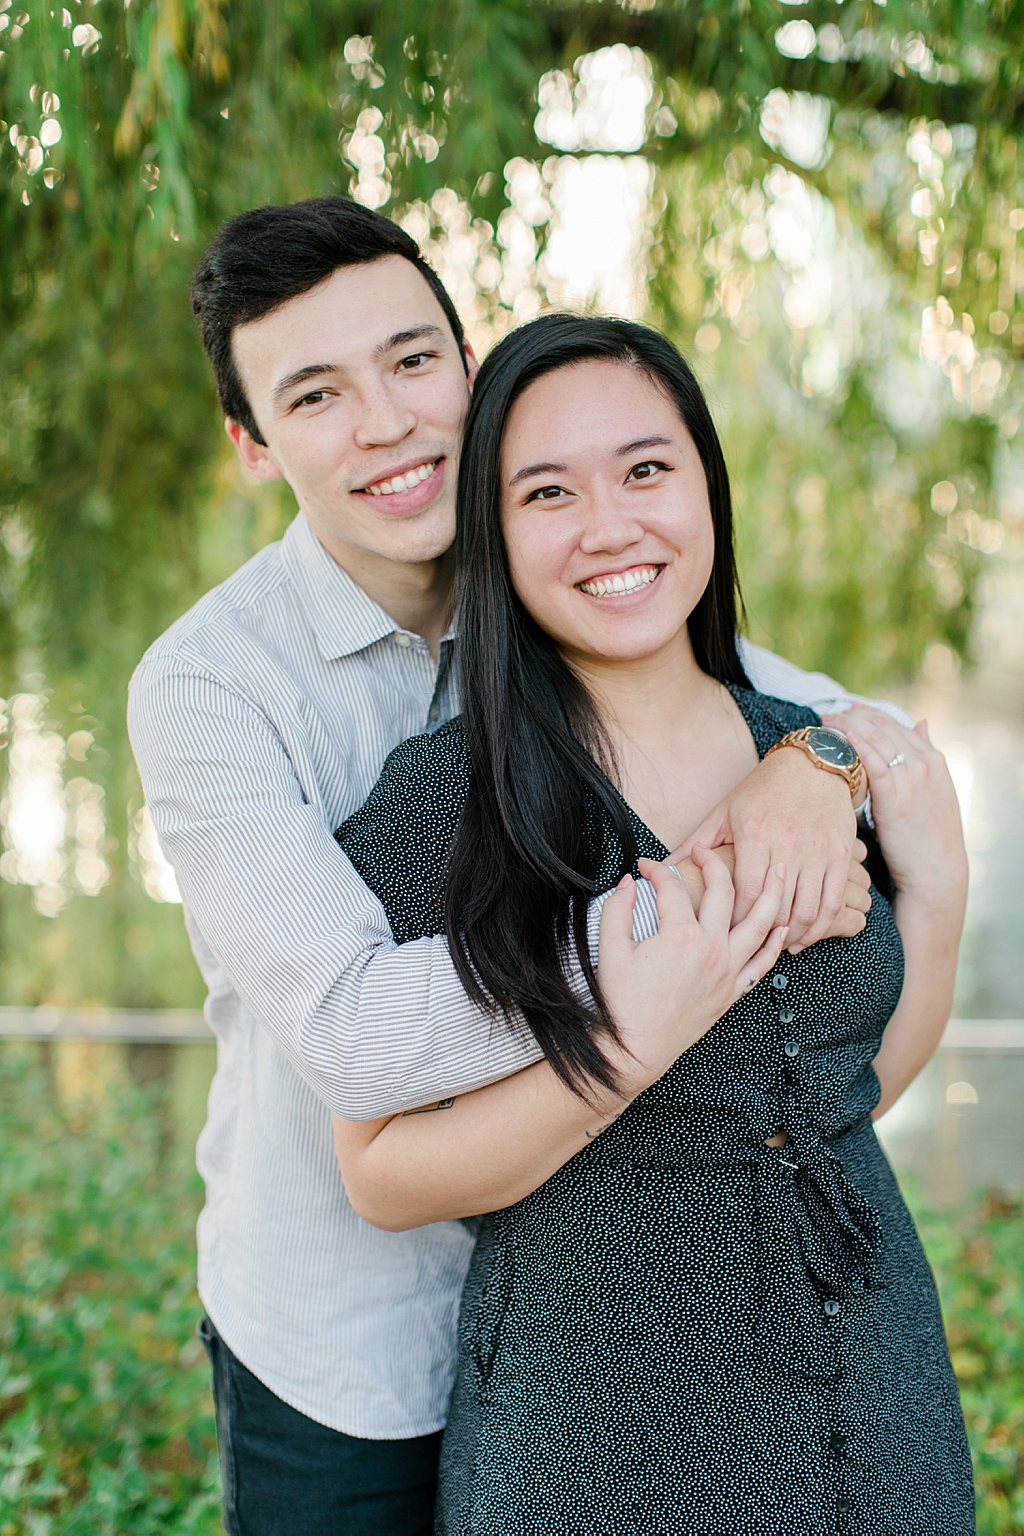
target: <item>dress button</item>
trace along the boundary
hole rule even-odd
[[[843,1514],[849,1513],[852,1507],[851,1499],[846,1498],[839,1498],[836,1507],[838,1513]]]
[[[412,636],[407,633],[401,632],[397,632],[394,637],[396,645],[402,648],[408,648],[413,644]]]
[[[772,986],[778,990],[785,990],[788,985],[788,977],[784,974],[779,973],[772,976]]]
[[[787,1058],[794,1059],[800,1054],[800,1047],[798,1042],[794,1040],[787,1040],[784,1044],[784,1053]]]
[[[790,1008],[784,1008],[779,1010],[779,1021],[783,1024],[789,1024],[793,1022],[795,1016],[794,1011]]]
[[[824,1311],[827,1316],[832,1317],[836,1316],[840,1311],[840,1304],[838,1300],[831,1298],[824,1302]]]
[[[828,1444],[830,1449],[837,1455],[841,1455],[845,1449],[847,1442],[847,1438],[845,1434],[839,1431],[832,1431],[829,1436]]]

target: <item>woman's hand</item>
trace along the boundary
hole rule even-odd
[[[920,721],[912,731],[882,712],[860,704],[828,721],[843,731],[862,757],[871,793],[874,820],[881,850],[899,895],[940,910],[962,911],[966,898],[968,866],[958,802],[945,757],[930,742],[926,721]]]
[[[696,914],[683,882],[671,865],[640,859],[640,873],[655,886],[660,926],[656,936],[638,943],[633,940],[634,881],[628,875],[605,902],[600,922],[599,977],[603,994],[618,1027],[623,1050],[614,1054],[624,1098],[632,1098],[662,1076],[678,1057],[704,1035],[723,1014],[776,964],[788,929],[774,925],[785,890],[785,866],[777,865],[766,874],[762,889],[748,914],[733,927],[734,892],[730,875],[721,857],[701,845],[694,845],[690,856],[703,876],[704,888]]]

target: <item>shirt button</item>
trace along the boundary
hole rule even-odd
[[[784,974],[777,974],[772,977],[772,986],[776,989],[781,991],[786,989],[788,985],[788,977]]]
[[[839,1431],[832,1431],[829,1436],[828,1444],[830,1449],[837,1455],[841,1455],[845,1449],[847,1442],[847,1438],[845,1434]]]
[[[798,1042],[794,1040],[787,1040],[784,1044],[784,1053],[787,1058],[794,1059],[800,1054],[800,1047]]]
[[[431,704],[429,711],[429,720],[435,723],[439,717],[439,710],[437,704]]]
[[[831,1298],[824,1302],[824,1311],[827,1316],[832,1317],[836,1316],[840,1311],[840,1304],[838,1300]]]
[[[409,648],[413,643],[411,635],[403,632],[397,632],[394,637],[396,645],[402,648]]]

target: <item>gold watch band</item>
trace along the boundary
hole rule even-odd
[[[801,751],[815,767],[843,778],[849,789],[852,801],[857,802],[863,779],[863,766],[858,755],[855,767],[847,769],[837,764],[831,764],[823,760],[810,744],[808,738],[817,727],[807,727],[785,734],[769,749],[766,755],[785,747],[794,747]]]

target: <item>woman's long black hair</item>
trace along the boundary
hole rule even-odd
[[[749,686],[736,650],[737,592],[729,482],[721,448],[703,393],[689,367],[673,345],[654,330],[626,321],[549,313],[515,331],[494,349],[480,370],[467,423],[458,486],[459,659],[462,717],[471,766],[469,796],[451,849],[446,896],[446,927],[451,953],[466,992],[484,1007],[522,1013],[551,1065],[574,1091],[585,1092],[588,1081],[614,1086],[613,1073],[599,1046],[600,1033],[616,1031],[598,986],[587,940],[587,906],[596,888],[602,814],[610,821],[624,850],[620,876],[632,868],[637,849],[628,814],[604,770],[614,771],[607,738],[592,699],[549,637],[527,613],[513,587],[501,522],[501,451],[510,409],[532,382],[554,371],[597,358],[638,369],[673,401],[697,448],[706,477],[714,531],[714,564],[708,585],[688,621],[692,647],[699,668],[718,681]],[[592,1007],[577,995],[566,976],[571,942],[594,999]]]

